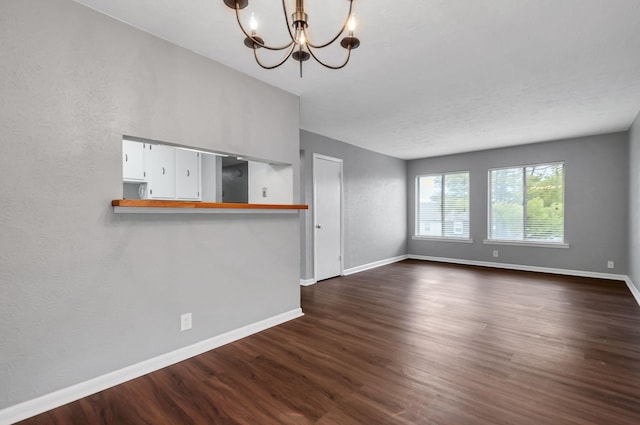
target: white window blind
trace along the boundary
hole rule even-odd
[[[489,170],[490,190],[489,226],[489,240],[557,242],[564,242],[564,163],[551,163],[509,168]]]
[[[469,172],[464,172],[419,176],[416,179],[416,236],[469,239]]]

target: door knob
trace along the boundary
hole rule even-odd
[[[321,224],[316,224],[316,226],[314,226],[318,229],[321,229],[322,225],[321,227]]]

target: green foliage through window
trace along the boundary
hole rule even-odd
[[[489,239],[496,240],[517,240],[552,242],[564,242],[564,163],[558,163],[533,165],[524,167],[489,170],[490,184]]]
[[[463,172],[423,176],[418,176],[416,180],[416,236],[469,239],[469,172]]]

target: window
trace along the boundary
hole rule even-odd
[[[469,239],[469,172],[458,172],[444,174],[420,176],[416,177],[416,236],[421,237],[446,238]]]
[[[489,240],[564,243],[564,163],[551,163],[509,168],[495,169],[489,171],[489,189],[490,193],[489,218]]]

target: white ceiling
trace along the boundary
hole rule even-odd
[[[570,137],[628,130],[640,107],[640,0],[408,0],[402,1],[356,0],[355,5],[361,47],[353,51],[351,62],[342,71],[327,70],[311,60],[304,65],[304,78],[299,78],[297,64],[294,60],[275,70],[262,70],[254,61],[252,52],[243,45],[243,37],[236,23],[234,13],[219,0],[75,0],[83,4],[301,97],[301,128],[404,160]],[[347,0],[307,0],[310,35],[327,38],[348,10]],[[253,9],[260,24],[258,33],[271,43],[286,40],[280,1],[252,1],[243,12],[247,20]],[[346,53],[339,45],[322,56],[338,63]],[[264,61],[275,62],[276,58],[268,57]]]

